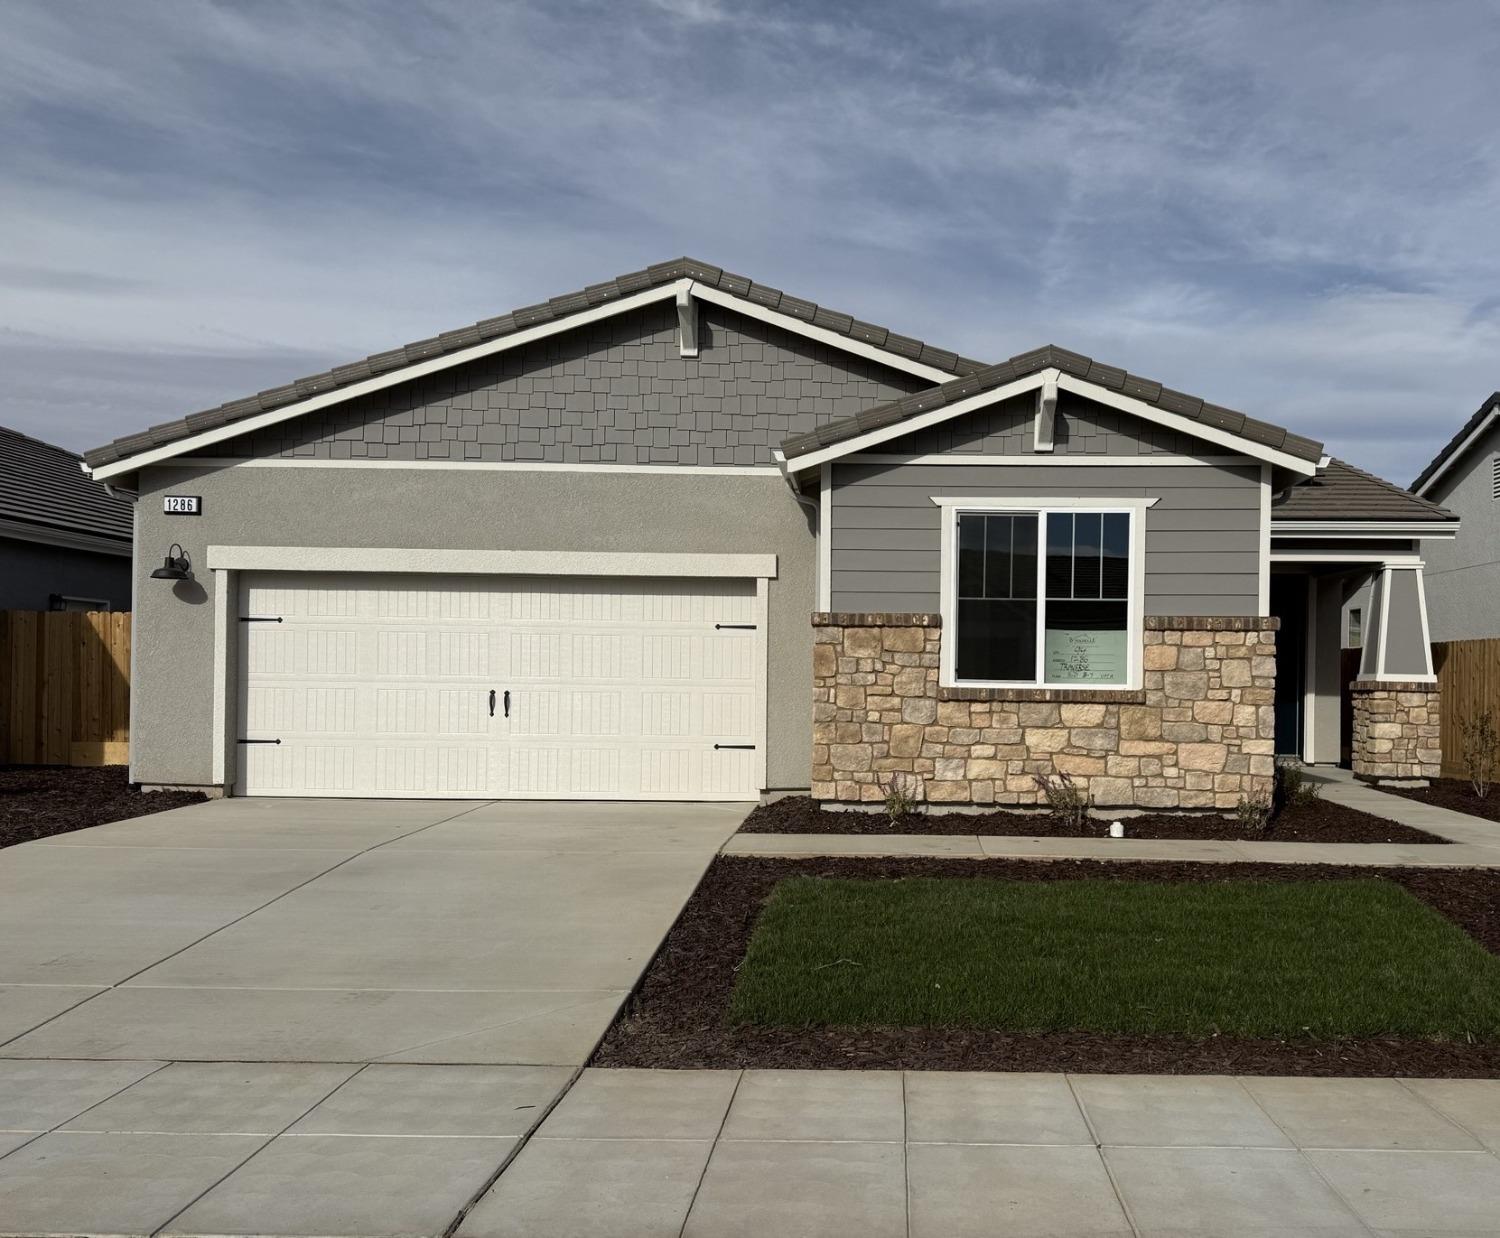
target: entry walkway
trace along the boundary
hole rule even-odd
[[[950,1238],[1002,1234],[1018,1238],[1317,1235],[1321,1238],[1382,1234],[1495,1236],[1500,1227],[1500,1081],[824,1071],[667,1071],[587,1070],[458,1229],[459,1238],[536,1238],[584,1234],[607,1238],[758,1238],[762,1235],[816,1235],[820,1238]]]
[[[1168,840],[1089,838],[1041,838],[971,835],[936,835],[734,834],[723,847],[723,854],[786,857],[809,856],[1155,860],[1290,863],[1420,867],[1500,867],[1500,824],[1378,791],[1341,769],[1318,768],[1307,771],[1310,779],[1322,785],[1325,799],[1449,839],[1450,843],[1330,844],[1264,841]]]

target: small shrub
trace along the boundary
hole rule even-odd
[[[1052,812],[1072,828],[1082,828],[1092,804],[1091,796],[1077,785],[1069,774],[1062,772],[1054,778],[1046,775],[1034,775],[1034,781],[1046,798]]]
[[[885,788],[885,810],[893,826],[899,824],[902,817],[915,811],[921,795],[921,783],[915,776],[904,772],[895,772]]]
[[[1487,798],[1495,770],[1497,748],[1500,748],[1500,733],[1490,710],[1485,710],[1459,720],[1462,748],[1462,758],[1474,795],[1481,799]]]
[[[1258,835],[1264,833],[1268,826],[1271,816],[1272,805],[1271,798],[1263,792],[1247,796],[1242,796],[1237,805],[1235,811],[1237,822],[1241,830],[1250,835]]]
[[[1307,778],[1306,771],[1300,762],[1292,760],[1277,764],[1277,781],[1279,794],[1284,804],[1290,807],[1300,807],[1307,806],[1321,798],[1321,784],[1314,782]]]

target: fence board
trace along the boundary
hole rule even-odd
[[[1462,778],[1467,776],[1463,761],[1463,739],[1461,722],[1489,710],[1500,725],[1500,639],[1491,638],[1433,643],[1434,665],[1441,693],[1442,734],[1441,739],[1443,777]]]
[[[116,763],[128,760],[131,617],[128,612],[107,613],[27,612],[0,612],[0,762],[54,765]]]

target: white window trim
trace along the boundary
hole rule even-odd
[[[963,688],[1005,688],[1098,691],[1138,690],[1142,684],[1145,583],[1146,511],[1157,503],[1160,497],[1128,497],[1085,502],[1075,496],[983,497],[933,496],[932,501],[941,511],[940,564],[940,609],[943,631],[940,647],[940,686]],[[956,645],[952,635],[957,629],[956,525],[958,514],[987,512],[1066,513],[1122,513],[1130,516],[1130,582],[1127,603],[1127,678],[1123,684],[1045,682],[1045,546],[1043,521],[1038,522],[1038,556],[1037,679],[1025,681],[992,681],[958,680],[954,668]]]

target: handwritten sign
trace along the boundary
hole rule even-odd
[[[1103,683],[1120,684],[1126,681],[1126,633],[1122,631],[1107,631],[1072,629],[1049,629],[1045,633],[1045,677],[1047,683]]]

